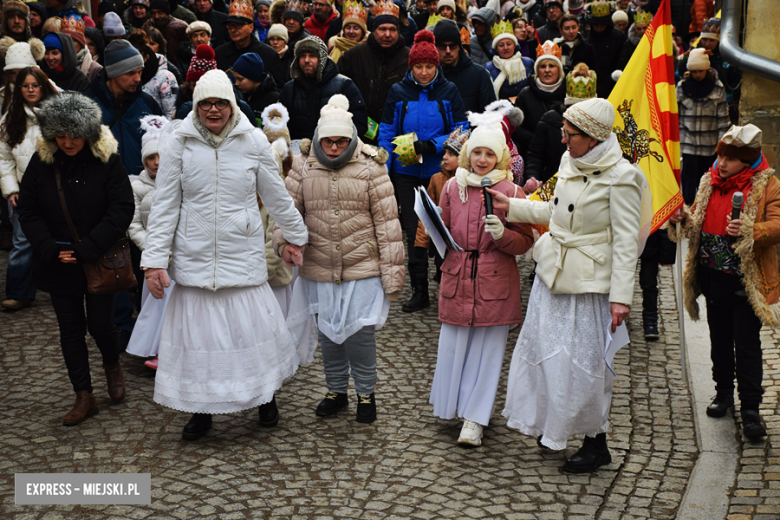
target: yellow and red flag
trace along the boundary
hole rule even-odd
[[[647,177],[653,197],[653,216],[651,231],[655,231],[684,203],[680,188],[680,156],[678,108],[675,87],[671,8],[670,0],[662,0],[657,12],[608,99],[616,109],[615,131],[624,155],[641,167]]]

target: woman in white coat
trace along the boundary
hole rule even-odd
[[[569,149],[562,157],[555,191],[550,202],[510,199],[494,191],[494,208],[509,210],[507,221],[549,225],[549,230],[535,244],[536,277],[529,300],[527,314],[513,354],[509,372],[505,414],[509,425],[529,435],[539,436],[538,444],[556,450],[564,450],[569,436],[586,435],[582,448],[565,463],[564,470],[575,473],[592,472],[611,461],[606,439],[612,388],[612,375],[603,359],[608,328],[614,333],[627,317],[632,300],[640,231],[642,196],[646,182],[641,171],[623,158],[621,149],[613,132],[614,109],[607,100],[593,99],[573,105],[565,113],[562,139]]]
[[[231,83],[223,71],[211,70],[202,76],[193,94],[194,109],[167,142],[158,174],[142,260],[147,285],[154,298],[161,298],[169,280],[167,272],[169,254],[172,250],[170,272],[176,283],[171,293],[161,335],[154,398],[160,404],[194,414],[183,430],[183,440],[202,438],[211,426],[211,414],[235,412],[259,406],[260,426],[276,426],[279,416],[273,393],[296,371],[299,359],[284,322],[283,314],[267,282],[264,232],[256,195],[260,195],[270,215],[274,218],[291,247],[287,259],[302,260],[302,250],[308,239],[308,232],[283,183],[266,136],[246,119],[237,107]]]
[[[12,216],[13,234],[13,246],[9,256],[6,278],[6,297],[0,304],[4,309],[15,311],[30,306],[36,295],[36,290],[32,281],[32,247],[23,232],[15,209],[18,203],[21,180],[32,156],[36,150],[36,140],[41,135],[36,112],[41,102],[58,93],[38,66],[22,68],[17,76],[17,87],[13,93],[9,108],[0,121],[0,188],[3,196],[14,209]]]

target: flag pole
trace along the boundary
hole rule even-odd
[[[687,385],[687,361],[684,320],[683,285],[682,250],[683,246],[681,230],[681,222],[676,224],[677,241],[676,258],[677,281],[675,288],[678,312],[679,334],[681,361],[681,374],[683,384]]]

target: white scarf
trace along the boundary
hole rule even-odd
[[[547,85],[542,83],[537,77],[535,81],[537,85],[541,91],[551,93],[558,89],[563,82],[564,79],[563,74],[561,74],[558,81],[551,85]]]
[[[536,4],[536,0],[529,0],[527,3],[523,4],[523,3],[519,1],[515,2],[517,6],[518,7],[524,12],[531,8]]]
[[[498,97],[499,91],[505,80],[509,80],[510,85],[516,84],[523,81],[527,78],[527,72],[520,53],[517,53],[510,58],[504,59],[494,55],[493,60],[493,65],[501,72],[493,82],[495,92]]]
[[[502,180],[513,180],[512,173],[508,170],[493,170],[485,175],[479,175],[463,168],[456,169],[455,177],[458,187],[460,199],[465,204],[468,200],[468,193],[467,186],[481,188],[481,182],[484,176],[490,178],[494,185]]]

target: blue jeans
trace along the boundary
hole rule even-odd
[[[6,297],[9,299],[35,299],[36,294],[36,290],[32,283],[32,247],[22,231],[17,212],[14,211],[11,218],[13,229],[13,247],[10,252],[7,269],[6,282]]]

